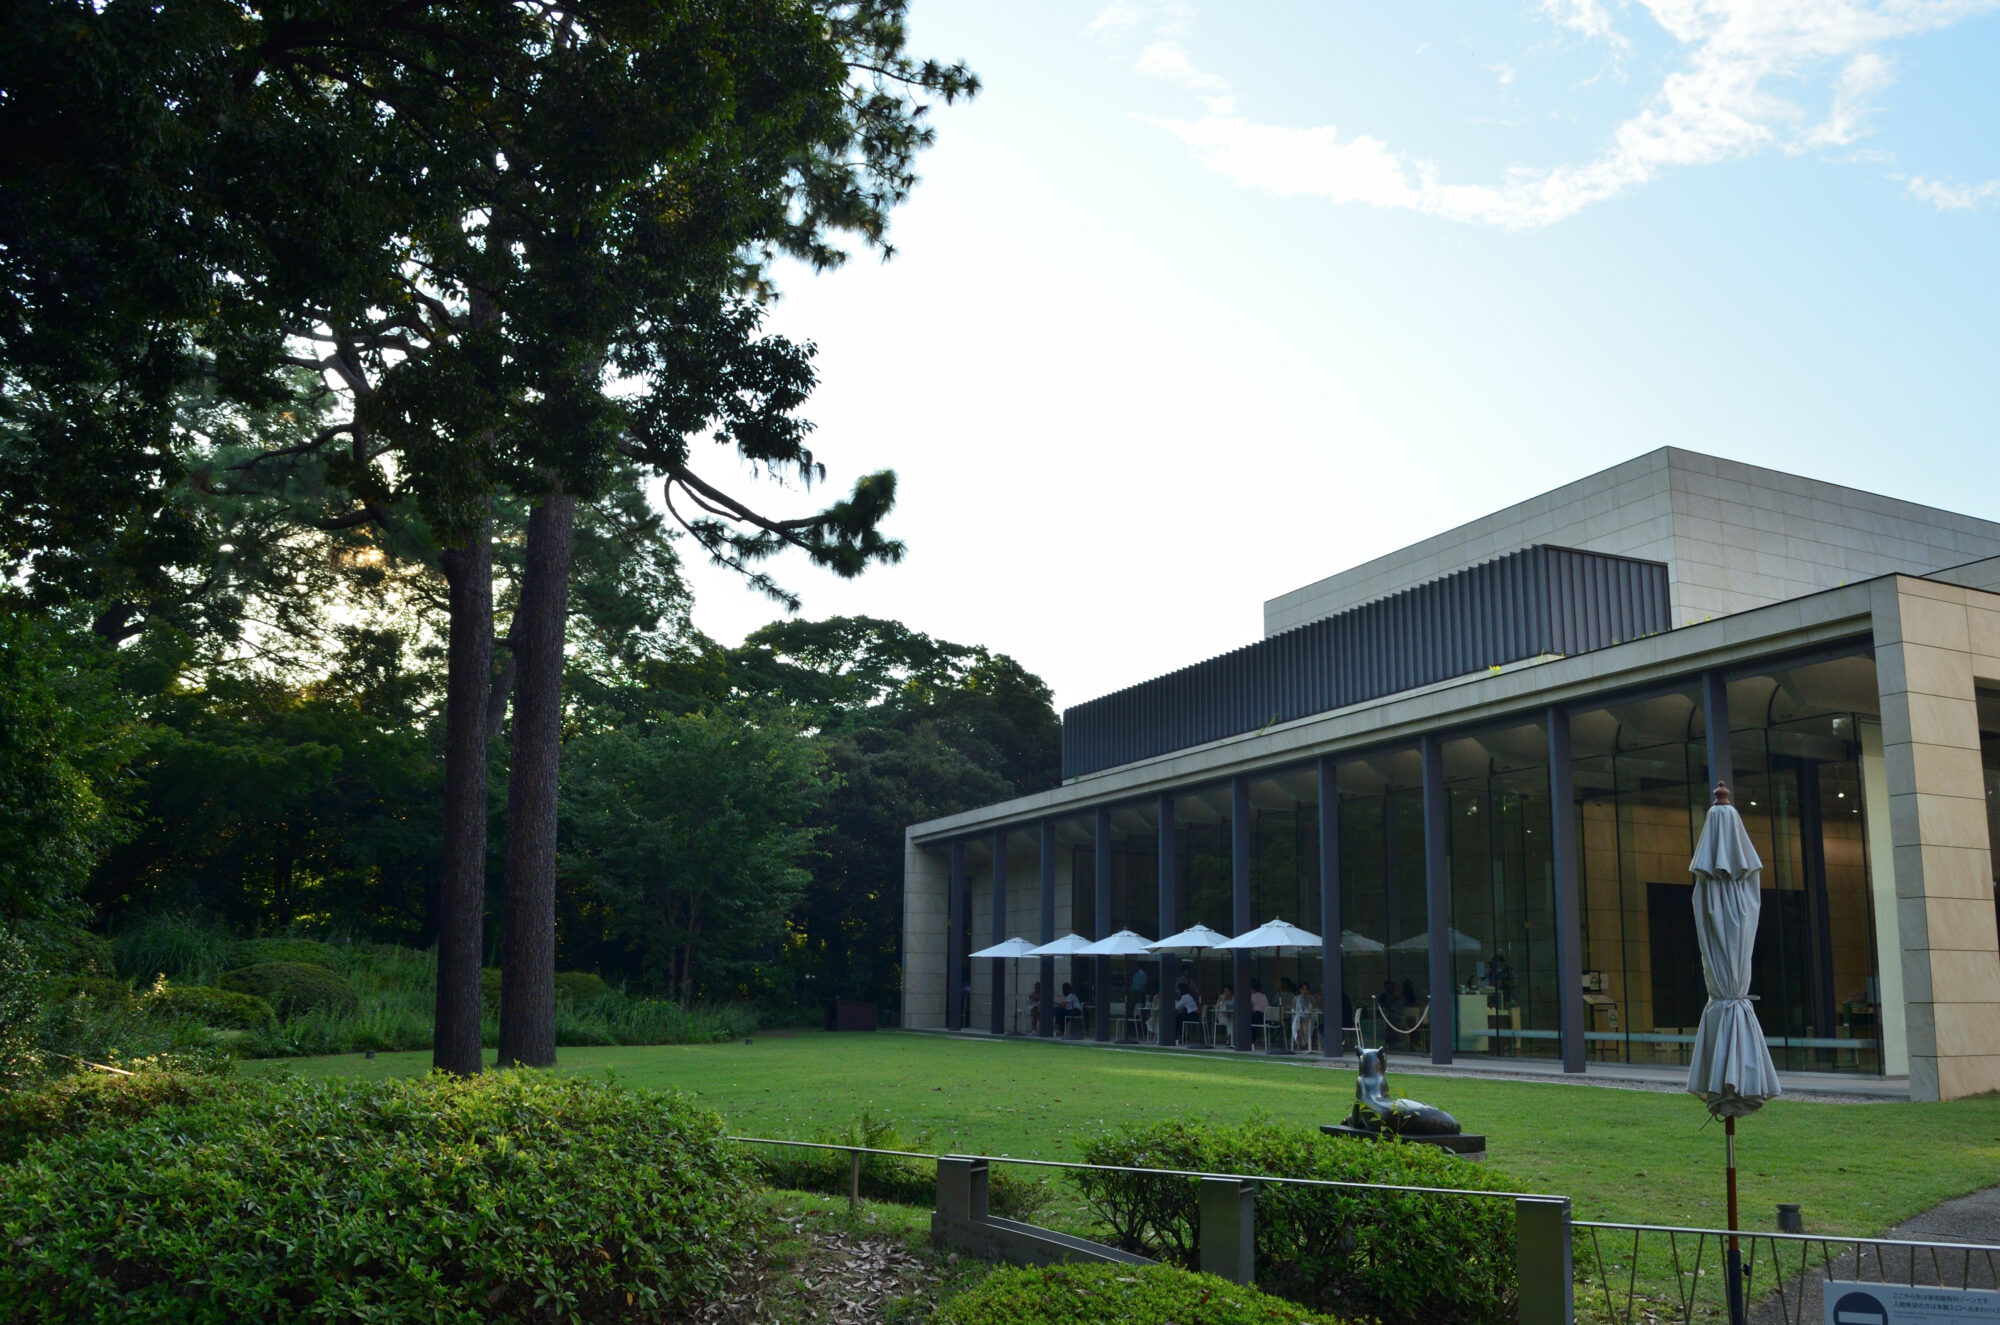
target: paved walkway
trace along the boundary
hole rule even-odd
[[[1821,1286],[1827,1277],[1852,1282],[1886,1281],[1958,1288],[1995,1289],[2000,1252],[1954,1252],[1933,1248],[1898,1248],[1864,1244],[1857,1255],[1852,1250],[1836,1259],[1830,1273],[1816,1269],[1788,1284],[1785,1293],[1765,1293],[1750,1313],[1751,1325],[1815,1325],[1825,1319]],[[1884,1240],[2000,1246],[2000,1187],[1992,1187],[1944,1203],[1888,1230]]]
[[[1434,1066],[1425,1055],[1401,1050],[1389,1051],[1389,1069],[1396,1074],[1499,1079],[1675,1093],[1686,1090],[1686,1067],[1592,1061],[1582,1075],[1563,1072],[1559,1063],[1549,1060],[1460,1056],[1449,1066]],[[1788,1097],[1812,1102],[1855,1103],[1906,1101],[1910,1098],[1908,1079],[1845,1074],[1781,1072],[1780,1078]],[[1199,1056],[1239,1060],[1254,1056],[1275,1063],[1310,1069],[1356,1070],[1354,1057],[1329,1059],[1319,1055],[1270,1054],[1260,1050],[1248,1054],[1226,1049],[1169,1047],[1064,1038],[1047,1042],[1067,1050]],[[981,1042],[996,1040],[990,1032],[913,1031]]]

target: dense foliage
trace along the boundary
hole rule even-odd
[[[775,1188],[840,1195],[848,1194],[853,1180],[851,1152],[805,1147],[751,1147],[752,1158],[762,1179]],[[881,1154],[862,1155],[860,1187],[862,1197],[931,1209],[937,1199],[936,1165],[928,1160]],[[865,1111],[843,1129],[823,1131],[815,1140],[874,1151],[902,1151],[918,1154],[936,1153],[935,1137],[928,1131],[906,1136],[890,1119],[879,1119]],[[1046,1184],[1003,1168],[989,1174],[989,1210],[998,1217],[1031,1220],[1052,1198]]]
[[[1003,1268],[945,1304],[935,1318],[939,1325],[1122,1325],[1126,1322],[1173,1322],[1177,1325],[1335,1325],[1336,1317],[1319,1315],[1261,1291],[1216,1277],[1171,1267],[1080,1264],[1025,1269]]]
[[[1311,1307],[1395,1325],[1511,1319],[1514,1287],[1513,1206],[1508,1200],[1271,1184],[1257,1193],[1256,1267],[1259,1286]],[[1367,1184],[1479,1190],[1498,1186],[1481,1166],[1415,1143],[1380,1143],[1328,1138],[1309,1128],[1263,1122],[1226,1126],[1171,1121],[1121,1128],[1091,1141],[1083,1157],[1088,1163],[1185,1171],[1280,1176]],[[1199,1265],[1199,1183],[1193,1179],[1083,1170],[1073,1175],[1115,1244],[1187,1268]]]
[[[679,1096],[625,1092],[600,1084],[503,1072],[468,1081],[428,1078],[376,1083],[232,1082],[201,1097],[163,1104],[114,1128],[63,1126],[0,1172],[0,1223],[11,1249],[0,1269],[0,1317],[18,1321],[277,1321],[312,1316],[380,1321],[501,1322],[672,1319],[718,1290],[753,1236],[741,1159],[720,1137],[720,1120]]]

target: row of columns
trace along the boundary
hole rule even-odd
[[[1561,1058],[1566,1073],[1585,1070],[1585,1019],[1581,983],[1583,962],[1571,737],[1567,709],[1555,704],[1546,710],[1558,955]],[[1449,940],[1448,802],[1444,782],[1442,734],[1420,738],[1426,901],[1433,1063],[1451,1063],[1456,1006]],[[1342,988],[1338,759],[1327,755],[1317,759],[1319,849],[1324,1001],[1337,1022]],[[1258,924],[1252,910],[1251,873],[1254,846],[1249,775],[1238,775],[1231,782],[1232,921],[1240,934]],[[950,847],[947,1029],[964,1029],[958,989],[965,988],[966,881],[963,842]],[[1173,793],[1158,795],[1158,912],[1162,935],[1179,931]],[[1109,808],[1095,810],[1095,934],[1110,933],[1111,840]],[[1055,820],[1040,821],[1040,943],[1053,942],[1055,934]],[[996,941],[1006,932],[1006,829],[993,834],[993,932]],[[1727,720],[1705,722],[1709,782],[1733,777]],[[1169,1007],[1178,967],[1173,955],[1161,955],[1159,974],[1161,1043],[1174,1044],[1179,1029]],[[1110,959],[1094,960],[1095,1039],[1109,1041]],[[1725,674],[1715,670],[1701,678],[1704,714],[1727,713]],[[992,1032],[1005,1033],[1005,971],[994,962]],[[1231,983],[1240,991],[1250,986],[1252,954],[1235,952]],[[1046,1005],[1055,999],[1054,957],[1042,957],[1039,973]],[[1253,1045],[1250,1018],[1233,1018],[1233,1048],[1246,1051]],[[1337,1030],[1323,1038],[1327,1056],[1338,1056],[1342,1039]],[[1037,1033],[1053,1035],[1053,1017],[1043,1015]]]

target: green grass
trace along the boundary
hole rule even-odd
[[[1089,1137],[1117,1123],[1172,1116],[1237,1120],[1259,1111],[1279,1120],[1314,1124],[1338,1120],[1352,1102],[1352,1072],[1295,1063],[1187,1055],[1174,1051],[1115,1052],[1028,1040],[975,1041],[890,1032],[842,1035],[804,1032],[721,1044],[562,1049],[560,1070],[614,1076],[632,1087],[677,1086],[695,1093],[739,1134],[813,1140],[868,1111],[912,1133],[929,1128],[947,1150],[1073,1160]],[[1718,1226],[1723,1222],[1722,1133],[1691,1096],[1566,1084],[1396,1075],[1390,1079],[1409,1095],[1445,1108],[1489,1139],[1490,1167],[1524,1190],[1568,1194],[1580,1219]],[[1799,1202],[1813,1232],[1873,1234],[1948,1198],[2000,1182],[2000,1095],[1938,1104],[1819,1104],[1779,1100],[1737,1126],[1744,1227],[1772,1228],[1778,1201]],[[243,1071],[291,1070],[306,1075],[399,1075],[428,1069],[428,1053],[244,1063]]]

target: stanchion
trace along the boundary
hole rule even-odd
[[[1735,1148],[1735,1117],[1725,1117],[1727,1227],[1726,1284],[1730,1325],[1747,1325],[1743,1270],[1738,1238],[1738,1199]]]

